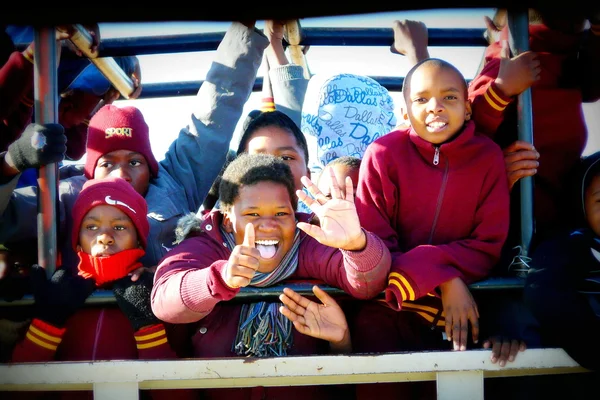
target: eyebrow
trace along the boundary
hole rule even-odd
[[[132,152],[127,153],[125,156],[129,157],[134,156],[143,156],[141,153],[132,151]],[[100,158],[105,159],[109,159],[117,157],[119,157],[119,156],[107,154],[105,154],[100,157]]]
[[[258,206],[247,206],[249,207],[245,207],[241,210],[243,211],[254,210],[262,208]],[[286,209],[291,207],[288,205],[280,205],[275,207],[275,208],[280,209]]]
[[[299,153],[298,149],[292,146],[285,146],[281,147],[278,147],[274,150],[281,151],[286,151],[290,150],[294,152]],[[266,149],[262,148],[257,148],[256,151],[261,152],[266,152]]]
[[[112,218],[111,221],[130,221],[130,218],[129,218],[125,216],[118,216],[120,217]],[[88,216],[84,218],[83,221],[91,220],[96,221],[100,221],[100,218],[98,217],[92,216]]]

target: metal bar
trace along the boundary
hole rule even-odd
[[[577,364],[563,349],[548,348],[544,349],[529,349],[521,354],[512,362],[503,367],[490,361],[491,350],[473,350],[458,352],[447,351],[368,354],[252,358],[248,357],[151,361],[136,360],[122,361],[16,363],[0,365],[0,390],[64,390],[65,386],[86,387],[88,391],[97,383],[137,383],[142,390],[151,389],[309,385],[314,384],[335,384],[414,381],[418,380],[435,381],[441,373],[477,372],[486,377],[522,376],[543,373],[576,373],[588,371]]]
[[[535,223],[533,213],[533,177],[520,178],[520,200],[521,256],[529,256],[529,250],[535,229]],[[526,8],[508,9],[508,21],[510,36],[510,47],[513,52],[512,57],[529,50],[529,30],[528,11]],[[533,125],[532,106],[531,89],[527,89],[518,96],[518,138],[529,143],[533,143]]]
[[[132,80],[125,73],[112,57],[98,57],[98,51],[94,52],[89,51],[92,43],[92,37],[82,25],[78,24],[71,25],[75,31],[70,40],[98,69],[111,83],[120,93],[127,100],[135,89]]]
[[[40,124],[56,123],[58,118],[57,77],[56,37],[55,27],[36,27],[34,35],[35,50],[34,55],[34,105],[35,121]],[[55,162],[39,168],[38,187],[39,185],[37,222],[38,238],[38,264],[44,268],[48,277],[52,276],[56,268],[57,250],[57,233],[56,229],[57,211],[57,184],[58,166]]]
[[[319,282],[287,282],[289,283],[275,285],[270,287],[259,288],[255,287],[247,287],[241,288],[240,292],[230,301],[237,302],[261,301],[270,300],[276,300],[282,292],[284,287],[288,287],[300,294],[306,296],[313,296],[312,287],[315,283],[327,293],[335,297],[345,297],[349,295],[341,289],[322,284]],[[483,290],[487,291],[492,290],[504,290],[508,289],[517,290],[523,289],[525,280],[524,278],[514,277],[492,277],[485,280],[473,283],[469,285],[469,289],[478,291]],[[92,305],[115,304],[116,301],[112,291],[108,290],[97,290],[86,300],[86,304]],[[29,294],[20,299],[11,301],[0,300],[0,307],[25,306],[33,304],[33,296]],[[377,298],[385,298],[382,292]]]
[[[175,82],[153,83],[148,83],[143,85],[143,90],[139,98],[158,98],[182,96],[195,96],[204,80],[196,81],[183,81]],[[404,77],[378,76],[372,76],[370,77],[391,91],[401,91]],[[257,77],[253,86],[253,91],[258,92],[262,90],[263,81],[263,77]],[[467,79],[468,84],[472,79]]]
[[[97,53],[103,57],[112,57],[136,55],[149,55],[209,51],[216,50],[224,36],[224,32],[203,33],[172,35],[164,35],[144,37],[112,38],[102,39]],[[391,28],[303,28],[300,45],[323,46],[390,46],[393,42],[393,32]],[[452,47],[485,47],[487,43],[483,35],[486,30],[471,28],[428,28],[429,46]],[[18,43],[17,48],[23,50],[27,47],[27,43]],[[75,57],[75,55],[65,52],[65,57]]]

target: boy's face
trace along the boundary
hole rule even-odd
[[[585,192],[584,197],[584,201],[585,207],[586,217],[588,224],[597,236],[600,236],[600,175],[596,175],[592,180]]]
[[[321,172],[318,183],[318,188],[328,199],[332,199],[331,192],[331,178],[330,169],[333,169],[337,183],[344,197],[345,197],[345,179],[348,175],[352,180],[354,191],[354,198],[356,195],[356,191],[359,173],[359,170],[342,164],[336,164],[338,165],[328,166]]]
[[[424,64],[414,71],[409,87],[410,93],[405,94],[407,113],[404,117],[409,119],[412,127],[421,138],[433,144],[442,144],[450,139],[461,130],[466,120],[470,119],[471,107],[468,99],[464,82],[453,70],[436,66],[431,64]]]
[[[98,159],[94,173],[94,179],[104,178],[110,176],[120,177],[130,183],[140,195],[145,196],[149,186],[150,176],[150,170],[147,162],[145,158],[142,154],[128,150],[117,150],[105,154]]]
[[[303,150],[292,133],[285,129],[273,126],[260,128],[251,135],[247,143],[246,151],[250,154],[255,154],[259,153],[270,154],[280,158],[290,167],[294,180],[295,190],[302,190],[304,187],[301,181],[302,176],[310,177],[310,172],[307,165]]]
[[[292,247],[296,228],[295,216],[289,193],[284,185],[268,181],[264,181],[253,185],[241,187],[239,194],[230,210],[225,213],[223,224],[227,232],[234,233],[236,245],[243,244],[246,224],[250,222],[254,225],[255,235],[255,244],[261,255],[258,271],[265,273],[273,271]]]
[[[139,247],[137,231],[132,221],[124,212],[117,208],[109,205],[99,205],[91,209],[83,218],[79,232],[79,246],[83,252],[95,257],[106,256],[113,255],[122,251],[132,249]]]

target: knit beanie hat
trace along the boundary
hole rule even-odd
[[[93,207],[101,205],[110,205],[116,207],[122,211],[131,219],[137,230],[139,240],[144,249],[146,248],[148,234],[150,229],[147,217],[147,202],[125,179],[110,176],[102,179],[94,179],[86,181],[74,204],[72,212],[73,217],[72,246],[76,251],[79,240],[79,233],[82,221],[85,216]]]
[[[158,164],[152,152],[149,137],[149,129],[140,110],[133,106],[119,107],[110,104],[104,106],[91,118],[88,129],[88,135],[86,149],[86,160],[84,171],[87,178],[92,180],[98,159],[107,153],[119,150],[127,150],[137,152],[144,156],[148,164],[152,176],[156,177],[158,173]]]
[[[342,156],[353,156],[362,159],[367,146],[376,139],[394,130],[396,123],[393,100],[387,89],[370,77],[344,73],[331,75],[315,75],[310,79],[303,104],[301,128],[307,139],[309,146],[309,157],[311,170],[318,173],[329,161]]]

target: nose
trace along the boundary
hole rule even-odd
[[[442,112],[444,108],[442,102],[437,99],[436,97],[433,97],[428,101],[427,106],[427,111],[433,113],[437,113]]]
[[[98,235],[97,240],[98,243],[104,245],[111,245],[114,243],[114,239],[112,235],[106,231],[103,231]]]
[[[277,229],[277,223],[274,218],[262,218],[259,223],[258,229],[259,229],[263,232],[269,232]]]
[[[131,177],[126,169],[120,166],[116,166],[115,168],[111,170],[110,175],[111,176],[121,178],[129,182],[131,181]]]

